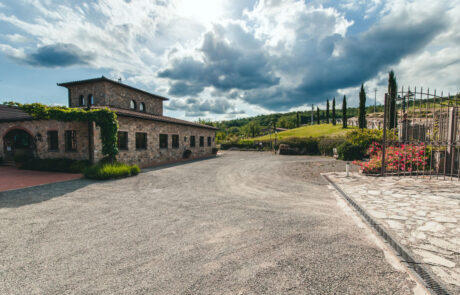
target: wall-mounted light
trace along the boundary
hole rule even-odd
[[[35,137],[35,140],[41,142],[42,141],[42,137],[41,133],[37,133]]]

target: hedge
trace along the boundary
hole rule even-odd
[[[140,168],[136,165],[131,166],[121,163],[116,162],[114,163],[101,163],[88,167],[84,169],[83,173],[86,178],[99,180],[103,180],[120,178],[132,176],[136,175],[140,172]]]
[[[337,148],[346,141],[344,137],[324,137],[319,140],[318,146],[320,154],[326,156],[333,156],[333,148]]]
[[[43,159],[33,158],[29,158],[22,161],[18,161],[16,156],[15,161],[19,162],[21,169],[31,170],[46,171],[56,172],[77,173],[81,173],[84,169],[90,165],[89,161],[75,160],[63,158]]]

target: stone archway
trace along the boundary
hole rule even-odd
[[[14,161],[14,157],[17,155],[21,155],[32,156],[35,144],[32,136],[26,131],[22,129],[17,128],[11,129],[5,134],[3,138],[4,147],[5,162],[9,162]]]

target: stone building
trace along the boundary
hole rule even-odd
[[[119,153],[116,157],[118,161],[130,164],[137,164],[143,167],[161,163],[178,161],[182,159],[185,150],[191,150],[191,158],[197,158],[210,156],[215,145],[215,134],[216,128],[209,126],[163,116],[163,102],[169,99],[103,77],[99,78],[57,84],[68,89],[68,106],[89,109],[94,109],[107,107],[116,112],[119,125],[118,140]],[[22,154],[28,154],[40,158],[68,158],[96,162],[103,158],[99,127],[92,122],[66,122],[51,120],[36,120],[19,108],[0,105],[0,157],[7,162],[13,161],[15,155]]]

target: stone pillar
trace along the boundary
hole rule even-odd
[[[452,107],[449,111],[448,129],[448,133],[447,144],[448,142],[447,151],[447,161],[446,165],[447,170],[445,171],[449,172],[453,168],[455,156],[455,147],[457,134],[458,130],[457,131],[458,121],[458,107]]]

